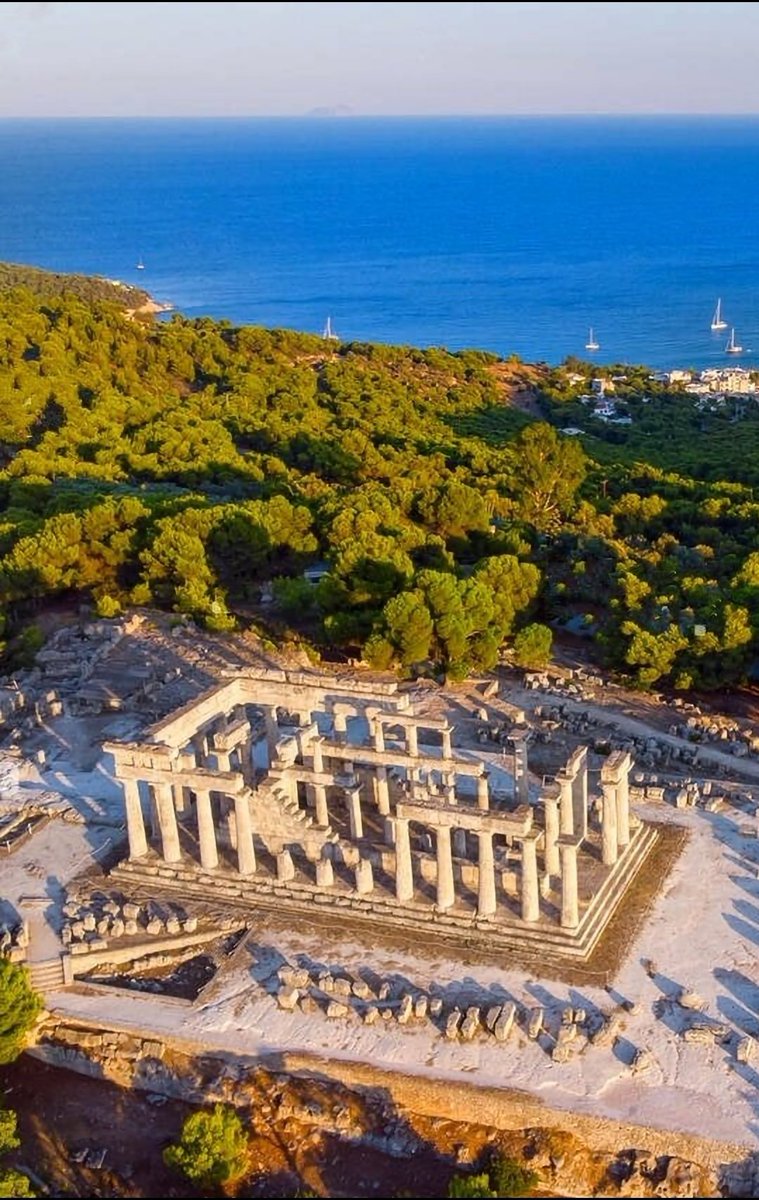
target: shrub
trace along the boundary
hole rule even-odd
[[[233,1108],[217,1103],[212,1110],[194,1113],[185,1120],[179,1141],[164,1151],[164,1160],[167,1165],[185,1174],[194,1184],[202,1186],[219,1186],[228,1184],[244,1175],[247,1167],[248,1140],[241,1121]]]
[[[517,1160],[508,1156],[500,1155],[494,1161],[490,1169],[490,1180],[495,1192],[491,1194],[497,1197],[529,1197],[535,1189],[539,1181],[539,1177],[535,1171],[525,1167]]]
[[[7,1063],[14,1060],[22,1050],[25,1036],[33,1024],[42,1006],[42,999],[32,988],[27,969],[22,965],[13,963],[8,959],[0,958],[0,1063]]]
[[[536,669],[546,666],[550,660],[552,643],[552,634],[550,629],[545,625],[538,623],[532,623],[520,631],[515,637],[513,647],[513,655],[515,663],[519,666],[528,669]]]
[[[462,1198],[484,1197],[491,1198],[497,1194],[491,1189],[488,1175],[485,1173],[477,1175],[464,1175],[454,1176],[450,1181],[448,1191],[448,1197],[457,1199]]]

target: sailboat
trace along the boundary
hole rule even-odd
[[[339,337],[333,330],[331,324],[331,317],[328,316],[322,335],[323,339],[329,341],[339,341]]]
[[[139,270],[143,270],[145,269],[144,264],[142,258],[142,256],[140,256],[138,261],[136,265],[136,269]]]
[[[743,347],[735,342],[735,331],[733,326],[730,332],[730,336],[725,347],[725,352],[729,354],[737,354],[743,352]]]
[[[600,349],[600,344],[595,340],[593,328],[590,326],[588,340],[585,345],[585,349],[591,351],[596,351]]]
[[[727,328],[727,322],[724,321],[721,311],[721,298],[718,298],[716,307],[710,327],[712,331],[720,331]]]

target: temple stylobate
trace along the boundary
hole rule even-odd
[[[628,787],[632,756],[618,751],[602,762],[599,796],[589,787],[588,750],[580,746],[551,781],[532,781],[528,766],[529,728],[512,728],[509,787],[493,788],[489,761],[457,743],[456,730],[447,720],[419,712],[394,681],[344,679],[317,672],[281,671],[242,674],[209,690],[195,702],[152,727],[143,742],[107,742],[123,792],[130,855],[116,873],[187,893],[310,916],[333,908],[347,919],[371,922],[372,931],[424,929],[429,938],[480,940],[491,952],[523,944],[559,956],[588,957],[656,838],[655,831],[630,815]]]

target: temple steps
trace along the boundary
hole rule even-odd
[[[62,958],[58,955],[56,958],[27,964],[32,985],[35,990],[44,994],[65,987],[65,979]]]
[[[127,884],[178,891],[188,898],[211,899],[239,907],[313,914],[319,908],[325,916],[330,909],[339,909],[345,916],[368,922],[374,937],[383,925],[390,932],[406,932],[417,940],[420,935],[456,947],[485,948],[489,951],[529,953],[552,963],[587,961],[628,888],[659,837],[655,828],[643,825],[588,906],[577,929],[571,930],[543,921],[526,923],[500,910],[495,920],[475,915],[436,911],[432,904],[413,901],[404,905],[376,891],[363,895],[338,888],[318,890],[314,884],[296,879],[284,883],[271,878],[241,877],[232,871],[205,873],[195,863],[172,869],[138,860],[122,862],[111,875]]]

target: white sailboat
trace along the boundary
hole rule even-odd
[[[596,351],[600,349],[600,343],[597,342],[595,338],[593,328],[590,326],[588,340],[585,345],[585,349],[591,351]]]
[[[737,354],[743,352],[743,346],[735,342],[735,331],[733,326],[730,332],[730,336],[725,347],[725,353],[732,354]]]
[[[716,307],[710,327],[712,331],[720,331],[727,328],[727,322],[723,320],[721,309],[721,298],[718,298]]]
[[[136,265],[136,269],[139,270],[143,270],[145,269],[144,264],[142,258],[142,256],[140,256],[138,261]]]
[[[329,341],[339,341],[339,337],[333,330],[331,324],[331,318],[329,315],[327,318],[325,327],[322,334],[323,339]]]

